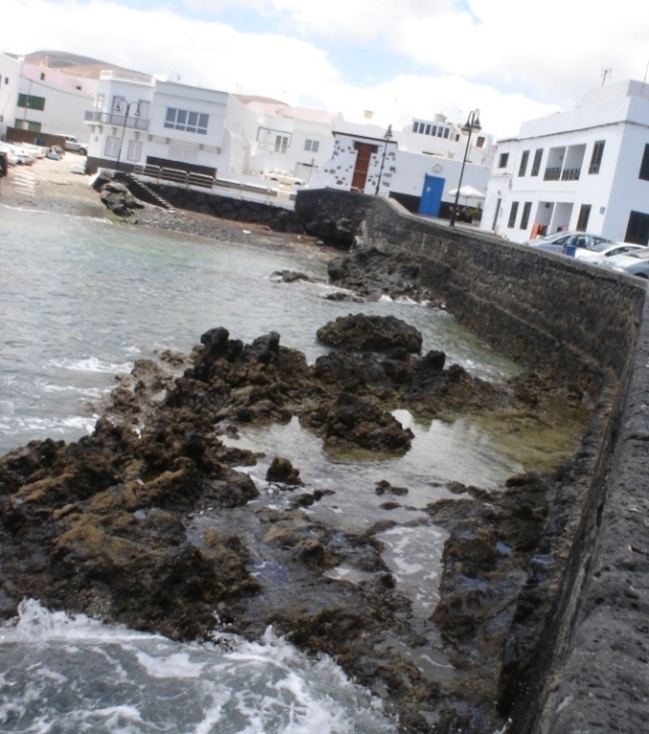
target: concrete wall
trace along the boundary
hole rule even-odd
[[[295,211],[316,222],[318,212],[342,212],[348,222],[361,220],[359,230],[364,245],[421,255],[422,278],[446,298],[448,310],[500,351],[529,366],[551,367],[561,379],[577,382],[590,393],[595,405],[592,422],[574,464],[577,480],[562,499],[567,520],[556,552],[566,560],[564,576],[556,585],[556,601],[536,653],[534,669],[520,697],[510,732],[564,734],[617,731],[632,734],[645,730],[649,714],[649,498],[645,479],[649,474],[649,309],[644,281],[606,272],[564,257],[536,252],[528,247],[448,227],[411,215],[390,200],[329,191],[299,193]]]

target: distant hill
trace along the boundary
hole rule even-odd
[[[98,79],[101,71],[106,70],[126,71],[132,73],[144,73],[122,67],[112,63],[88,57],[66,52],[50,50],[42,50],[25,55],[25,61],[30,64],[53,68],[64,73],[81,77]]]

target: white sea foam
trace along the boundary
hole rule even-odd
[[[89,435],[94,429],[99,416],[97,413],[89,416],[78,416],[52,417],[48,418],[38,417],[27,417],[16,422],[14,430],[26,433],[32,433],[36,435],[43,434],[68,435],[72,432],[78,433],[83,432]]]
[[[18,618],[0,627],[0,647],[5,669],[0,680],[0,727],[3,732],[18,731],[32,734],[92,732],[96,734],[151,734],[161,732],[197,734],[389,734],[396,731],[395,723],[383,716],[380,704],[362,689],[351,683],[332,660],[325,657],[312,661],[268,629],[260,642],[249,642],[228,633],[218,633],[218,642],[179,644],[157,635],[142,634],[119,626],[108,626],[83,615],[69,616],[59,612],[50,612],[31,599],[20,604]]]
[[[134,366],[132,362],[120,363],[105,362],[95,357],[87,357],[89,358],[75,360],[64,358],[55,358],[48,361],[46,365],[61,369],[65,369],[73,371],[96,373],[107,373],[111,374],[124,373],[130,373]]]

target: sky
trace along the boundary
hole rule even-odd
[[[367,110],[373,123],[398,129],[417,119],[430,119],[438,113],[461,125],[472,110],[479,110],[483,130],[499,139],[516,136],[522,122],[577,107],[585,92],[629,79],[649,81],[649,14],[639,0],[619,0],[607,4],[581,0],[546,0],[542,2],[515,0],[110,0],[1,0],[2,51],[21,55],[44,50],[64,51],[89,56],[147,74],[158,75],[186,84],[240,94],[267,96],[294,105],[340,113],[349,122],[368,122]]]

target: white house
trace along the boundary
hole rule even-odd
[[[633,81],[626,81],[599,88],[585,95],[579,108],[523,123],[518,137],[500,141],[493,164],[485,201],[481,227],[517,243],[543,233],[549,234],[563,229],[587,231],[618,241],[634,242],[645,245],[649,243],[649,84]]]
[[[318,169],[331,155],[333,148],[333,138],[331,133],[338,116],[322,110],[290,106],[272,99],[238,95],[237,98],[245,105],[250,151],[248,167],[241,172],[263,177],[273,171],[283,170],[308,183]]]
[[[311,180],[311,187],[332,187],[359,191],[372,195],[390,196],[398,200],[409,210],[431,216],[446,216],[455,200],[455,192],[462,176],[462,187],[468,185],[480,192],[478,196],[458,199],[459,207],[480,207],[487,184],[493,153],[493,137],[479,132],[470,136],[463,134],[461,127],[448,121],[443,115],[437,115],[433,121],[414,119],[412,124],[401,130],[384,130],[375,125],[355,125],[340,121],[339,126],[334,132],[334,149],[331,157]]]
[[[4,53],[0,53],[0,138],[3,140],[8,127],[14,126],[17,116],[18,93],[20,82],[20,75],[21,65],[20,61]]]
[[[89,142],[87,171],[92,172],[100,167],[125,170],[144,165],[173,168],[214,177],[221,167],[229,168],[229,153],[225,122],[229,95],[225,92],[192,87],[175,82],[157,80],[150,76],[113,70],[101,72],[93,109],[86,111],[85,120],[89,130]]]
[[[17,128],[42,133],[57,135],[76,135],[82,142],[87,142],[88,131],[83,121],[85,111],[92,103],[97,83],[96,79],[75,76],[44,65],[36,65],[22,62],[16,118],[12,125]]]
[[[329,155],[332,147],[331,128],[332,116],[324,112],[291,107],[274,100],[233,95],[226,92],[190,86],[133,73],[112,70],[101,72],[93,107],[84,114],[90,138],[86,170],[91,173],[100,168],[115,169],[142,174],[145,167],[151,174],[155,168],[171,176],[185,172],[203,176],[232,195],[279,194],[280,185],[265,178],[272,170],[284,170],[306,180]]]

